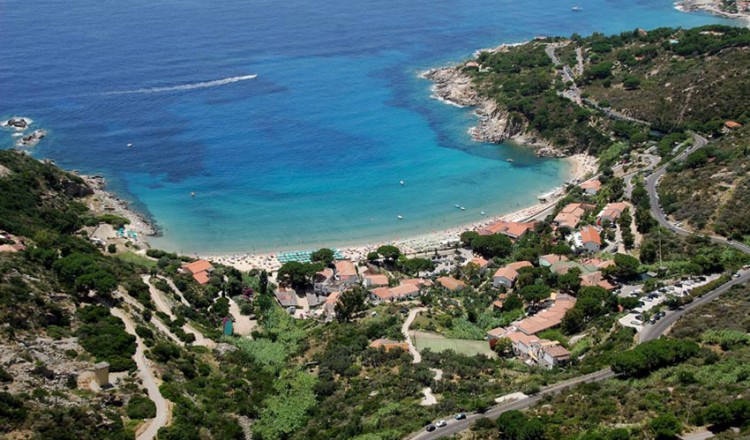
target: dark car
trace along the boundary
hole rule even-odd
[[[460,413],[455,416],[456,421],[457,420],[461,420],[466,419],[466,414],[464,413]]]
[[[430,425],[427,425],[426,430],[427,432],[431,432],[436,430],[436,426],[432,424],[428,424]]]

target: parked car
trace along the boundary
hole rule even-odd
[[[461,420],[466,419],[466,414],[464,413],[460,413],[455,416],[456,421],[457,420]]]
[[[435,425],[440,428],[443,427],[444,427],[448,424],[447,423],[444,419],[440,419],[442,420],[437,421]]]
[[[436,426],[432,424],[428,424],[430,425],[427,425],[426,430],[427,432],[431,432],[436,430]]]

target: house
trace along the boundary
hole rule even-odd
[[[592,226],[585,226],[573,235],[573,239],[575,247],[579,252],[587,252],[592,253],[600,250],[602,242],[598,230]]]
[[[546,368],[551,369],[557,366],[566,364],[570,359],[570,352],[555,341],[545,341],[551,343],[545,344],[540,344],[539,348],[536,352],[536,356],[538,364]]]
[[[503,234],[515,240],[527,232],[534,229],[536,222],[509,222],[501,220],[478,230],[478,235],[484,235]]]
[[[604,278],[603,274],[599,271],[583,274],[580,277],[581,282],[581,286],[598,286],[610,291],[614,290],[616,287]]]
[[[526,261],[517,262],[511,263],[498,269],[493,276],[493,286],[496,287],[503,285],[507,288],[512,288],[515,281],[518,276],[518,270],[519,270],[525,267],[533,267],[531,263]]]
[[[339,260],[335,262],[335,266],[336,276],[339,282],[343,284],[355,284],[359,283],[359,279],[356,268],[353,262],[349,260]]]
[[[211,274],[214,270],[213,266],[208,261],[200,259],[196,261],[182,266],[181,271],[184,273],[188,273],[192,275],[195,281],[202,285],[208,283]]]
[[[558,227],[566,227],[574,230],[588,211],[594,210],[595,206],[581,203],[570,203],[564,207],[555,217],[552,223]]]
[[[436,279],[437,283],[452,292],[460,291],[466,286],[464,282],[451,277],[444,276]]]
[[[295,307],[298,305],[296,292],[292,289],[281,286],[274,292],[274,295],[281,306],[285,308],[288,307]]]
[[[520,332],[509,332],[504,336],[511,341],[513,348],[514,353],[519,356],[526,356],[533,352],[534,345],[540,340],[536,336],[524,334]]]
[[[731,120],[727,120],[724,125],[728,129],[734,129],[742,127],[742,124],[738,122]]]
[[[415,297],[419,295],[420,289],[418,285],[412,284],[403,284],[391,288],[385,287],[379,287],[372,290],[371,292],[374,297],[382,301],[394,301],[402,299]]]
[[[544,255],[539,257],[539,263],[540,267],[551,267],[557,263],[569,261],[567,257],[563,255],[550,254],[548,255]]]
[[[502,327],[498,327],[490,330],[487,333],[487,337],[490,341],[500,339],[505,337],[508,332],[507,328]]]
[[[580,184],[579,187],[584,190],[587,195],[596,195],[601,188],[601,182],[597,179],[592,179],[594,180],[589,180]]]
[[[400,284],[403,285],[409,284],[410,285],[414,285],[421,288],[422,287],[430,287],[434,284],[433,283],[432,281],[428,279],[416,278],[413,278],[409,279],[405,279],[401,280]]]
[[[314,277],[314,285],[313,283],[315,293],[328,293],[328,291],[331,287],[333,283],[334,279],[334,271],[330,268],[324,268],[324,269],[316,273]]]
[[[487,268],[490,262],[482,257],[478,256],[473,258],[472,259],[467,265],[469,264],[473,264],[479,267],[480,270],[483,270]]]
[[[329,295],[325,301],[323,307],[323,312],[327,317],[331,318],[331,319],[335,317],[335,306],[341,293],[341,292],[337,291],[329,294]]]
[[[383,274],[366,274],[363,279],[363,285],[368,288],[375,287],[388,286],[389,280],[387,276]]]
[[[480,64],[478,62],[474,61],[470,61],[465,64],[465,67],[472,67],[479,68],[480,66]]]
[[[375,349],[384,349],[387,353],[395,349],[399,349],[407,352],[409,348],[407,342],[402,342],[385,339],[381,338],[376,340],[369,344],[369,347]]]
[[[625,202],[618,202],[616,203],[611,203],[607,204],[597,216],[597,224],[602,225],[604,221],[608,221],[612,223],[616,222],[624,211],[630,206]]]
[[[533,316],[524,319],[514,324],[515,328],[522,333],[529,335],[533,335],[542,331],[559,326],[566,312],[575,306],[576,299],[568,295],[560,294],[556,295],[552,306],[540,312]]]
[[[502,311],[504,302],[500,300],[497,300],[493,302],[492,305],[494,311]]]

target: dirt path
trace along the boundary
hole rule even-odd
[[[164,280],[177,295],[180,299],[180,302],[184,305],[188,307],[191,307],[190,303],[187,301],[182,293],[177,287],[171,279],[157,274],[157,278]]]
[[[402,332],[408,345],[408,351],[412,354],[413,358],[413,363],[417,364],[421,362],[421,356],[413,343],[409,334],[409,328],[418,313],[419,313],[428,309],[421,307],[423,308],[417,308],[410,311],[408,316],[402,327]]]
[[[125,325],[126,332],[132,335],[136,338],[136,352],[133,357],[136,363],[138,370],[138,374],[144,386],[147,390],[149,398],[153,401],[156,406],[156,416],[144,425],[139,430],[136,434],[136,440],[151,440],[156,438],[158,431],[166,425],[171,416],[171,406],[167,400],[161,394],[159,388],[158,381],[150,367],[149,361],[145,356],[145,350],[143,341],[135,332],[135,324],[132,319],[124,310],[114,307],[110,309],[111,314],[121,319]]]
[[[172,306],[170,301],[163,292],[159,290],[152,284],[150,275],[143,275],[142,278],[144,282],[148,285],[152,301],[155,303],[157,309],[167,315],[173,320],[177,318],[172,311]],[[198,331],[195,327],[188,323],[187,323],[182,326],[184,332],[191,334],[195,337],[195,341],[192,345],[203,346],[212,349],[216,346],[215,342],[205,337],[202,332]],[[182,293],[170,284],[170,285],[178,294],[180,298],[184,301]],[[175,337],[180,345],[184,345],[179,339]],[[151,319],[156,320],[156,318]]]
[[[177,337],[161,320],[158,316],[152,316],[151,323],[161,332],[174,342],[180,346],[184,346],[184,342]],[[130,295],[119,292],[119,297],[123,299],[123,301],[133,308],[139,311],[139,312],[143,312],[144,306],[132,297]]]
[[[257,321],[251,320],[248,316],[240,314],[240,309],[237,303],[231,298],[227,298],[229,301],[229,310],[234,320],[234,330],[235,334],[242,336],[249,336],[254,329],[257,325]]]
[[[402,332],[407,342],[409,351],[413,357],[413,363],[416,364],[421,363],[421,355],[411,340],[409,328],[418,313],[428,310],[425,307],[412,309],[402,327]],[[434,405],[438,403],[430,387],[427,387],[422,389],[423,398],[419,405],[427,406]],[[442,379],[443,371],[439,369],[431,369],[435,374],[435,380],[438,381]]]

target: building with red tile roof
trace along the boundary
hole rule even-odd
[[[609,291],[613,290],[617,287],[604,278],[603,274],[599,271],[594,272],[582,274],[580,277],[581,281],[581,286],[598,286],[603,288]]]
[[[363,283],[365,287],[375,287],[386,286],[389,284],[389,280],[387,276],[383,274],[366,274],[363,279]]]
[[[437,278],[436,282],[445,288],[452,292],[456,292],[461,290],[465,288],[466,284],[461,281],[451,277],[444,276]]]
[[[550,267],[557,263],[569,261],[566,255],[547,254],[549,255],[544,255],[539,257],[539,265],[542,267]]]
[[[341,283],[346,284],[355,284],[359,283],[359,279],[356,268],[353,262],[349,260],[337,260],[334,264],[336,271],[336,276]]]
[[[476,256],[472,258],[472,259],[468,264],[473,264],[477,266],[481,269],[483,270],[484,269],[488,266],[490,262],[482,257],[480,256]]]
[[[624,211],[630,207],[626,202],[618,202],[616,203],[611,203],[607,204],[597,216],[597,222],[600,226],[604,221],[608,221],[612,223],[616,222]]]
[[[731,120],[729,120],[725,122],[725,127],[731,129],[739,128],[743,126],[741,123]]]
[[[387,287],[379,287],[371,290],[372,294],[378,299],[382,301],[394,301],[417,296],[419,294],[420,290],[419,286],[412,284],[401,284],[401,285],[389,288]]]
[[[517,330],[527,335],[533,335],[542,331],[559,326],[566,312],[575,306],[576,299],[568,295],[558,294],[552,306],[540,312],[533,316],[524,319],[514,324]]]
[[[583,227],[579,231],[574,234],[573,239],[577,250],[581,252],[587,252],[592,253],[600,250],[602,242],[598,230],[592,226],[588,225]]]
[[[202,285],[207,284],[210,278],[210,275],[214,270],[213,266],[207,261],[202,259],[182,266],[182,271],[188,273],[192,275],[195,281]]]
[[[503,234],[514,240],[518,238],[527,232],[533,230],[536,222],[515,222],[499,221],[478,230],[479,235],[484,235]]]
[[[493,286],[498,287],[501,285],[511,289],[518,275],[518,271],[525,267],[534,267],[529,261],[521,261],[517,262],[511,263],[498,269],[493,276]]]
[[[594,210],[595,206],[581,203],[571,203],[567,205],[557,214],[552,223],[558,227],[567,227],[574,230],[588,211]]]
[[[601,183],[598,179],[589,180],[584,182],[579,185],[580,188],[583,189],[586,194],[591,195],[596,195],[601,188]]]

